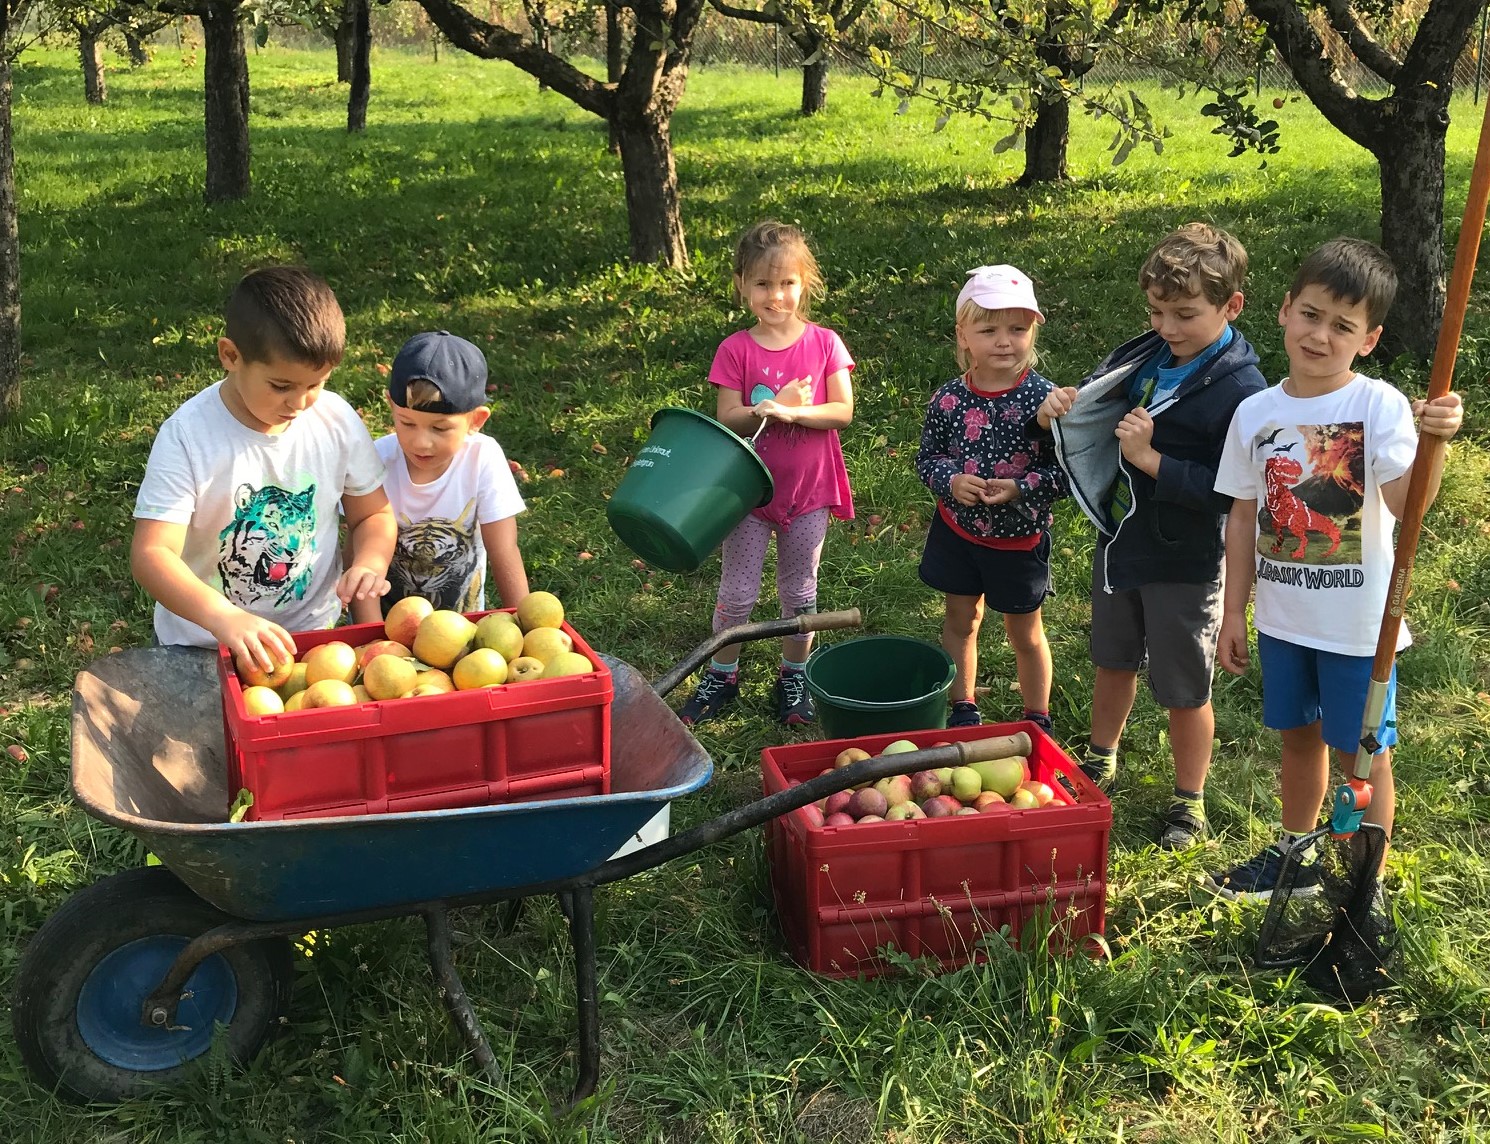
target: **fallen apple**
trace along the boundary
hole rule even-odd
[[[805,817],[810,826],[823,826],[825,822],[825,816],[821,808],[815,804],[810,804],[802,808]]]
[[[299,694],[304,695],[303,706],[308,709],[315,709],[355,705],[357,701],[355,693],[349,683],[339,679],[323,679],[309,685],[305,691]]]
[[[236,661],[237,674],[244,687],[259,687],[278,688],[288,681],[296,663],[292,658],[276,664],[273,670],[267,672],[256,662],[240,659]]]
[[[857,823],[862,824],[877,823],[887,821],[884,817],[878,814],[868,814],[856,820]]]
[[[993,805],[1004,806],[1007,802],[1001,795],[993,791],[983,791],[973,801],[971,805],[977,810],[982,811]]]
[[[411,646],[414,656],[423,663],[435,668],[450,669],[465,654],[475,636],[476,625],[464,615],[455,611],[442,609],[430,613],[420,624]]]
[[[410,658],[388,654],[375,656],[364,666],[362,683],[373,700],[391,700],[405,695],[417,686],[419,672]]]

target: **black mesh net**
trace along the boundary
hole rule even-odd
[[[1364,823],[1356,833],[1336,839],[1326,828],[1315,832],[1288,853],[1260,931],[1255,961],[1260,969],[1286,969],[1303,967],[1305,979],[1318,990],[1337,999],[1359,1002],[1389,984],[1397,955],[1397,934],[1380,889],[1379,872],[1388,841],[1382,828]]]

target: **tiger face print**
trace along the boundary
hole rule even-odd
[[[225,597],[239,607],[256,611],[280,607],[304,598],[312,577],[316,555],[315,484],[296,494],[272,485],[256,490],[244,483],[236,492],[234,517],[219,535],[220,545],[218,567]]]
[[[400,514],[395,554],[387,574],[391,587],[383,601],[385,609],[404,596],[418,596],[428,600],[438,609],[472,612],[481,609],[481,577],[477,575],[480,554],[477,545],[476,501],[472,498],[456,519],[428,518],[414,523]]]

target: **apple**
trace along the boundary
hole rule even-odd
[[[411,658],[388,654],[373,657],[364,668],[362,683],[373,700],[388,700],[398,698],[405,695],[416,687],[419,673]]]
[[[278,694],[288,704],[291,698],[299,692],[303,692],[308,685],[306,677],[306,665],[302,663],[294,663],[288,680],[277,688]]]
[[[908,775],[891,775],[878,781],[874,786],[885,798],[888,805],[892,807],[911,801],[911,781]]]
[[[509,662],[521,656],[524,637],[523,633],[509,613],[496,612],[482,618],[477,623],[474,640],[476,648],[488,648],[498,652]]]
[[[1054,792],[1052,788],[1043,782],[1032,780],[1020,783],[1020,789],[1028,790],[1036,799],[1037,805],[1044,806],[1055,800]]]
[[[402,658],[409,658],[412,654],[411,649],[406,645],[391,640],[384,639],[371,642],[357,649],[358,653],[357,665],[364,671],[371,660],[381,655],[392,655]]]
[[[983,788],[983,780],[977,771],[970,767],[962,766],[951,769],[952,783],[951,793],[962,803],[969,803],[976,798]]]
[[[847,809],[848,813],[856,819],[869,815],[883,816],[888,807],[888,803],[884,795],[873,788],[866,788],[855,791]]]
[[[517,605],[515,613],[516,619],[523,632],[527,633],[537,628],[559,629],[565,619],[565,611],[561,602],[553,593],[542,591],[531,591]]]
[[[442,609],[430,613],[420,624],[411,646],[414,656],[423,663],[435,668],[450,669],[465,654],[475,635],[476,625],[460,612]]]
[[[539,627],[528,632],[524,637],[521,655],[539,659],[547,665],[560,654],[573,651],[573,640],[567,633],[555,628]]]
[[[851,825],[855,825],[855,819],[850,815],[844,812],[838,812],[833,814],[825,816],[824,825],[828,827]]]
[[[411,647],[423,620],[434,611],[433,603],[420,597],[407,596],[397,601],[389,608],[384,621],[385,636],[388,640],[399,643],[406,647]]]
[[[595,668],[589,659],[581,653],[573,651],[561,651],[546,664],[542,678],[546,679],[563,677],[593,672]]]
[[[894,821],[923,819],[927,816],[920,806],[913,802],[906,802],[889,808],[885,816],[886,821]]]
[[[909,740],[901,739],[890,743],[880,751],[880,756],[886,756],[917,751],[921,749],[918,745]]]
[[[922,802],[929,798],[936,797],[942,793],[942,785],[935,771],[929,770],[917,771],[911,776],[912,796],[918,802]]]
[[[857,823],[862,824],[877,823],[887,821],[883,816],[876,814],[868,814],[856,820]]]
[[[357,701],[355,693],[351,685],[343,680],[327,678],[313,683],[302,693],[305,697],[303,704],[305,708],[312,709],[355,705]]]
[[[807,821],[810,826],[820,827],[824,825],[825,821],[825,816],[821,808],[816,804],[810,804],[802,808]]]
[[[276,689],[288,681],[295,665],[294,658],[277,663],[272,671],[267,672],[255,661],[240,659],[235,660],[236,669],[240,680],[245,687],[264,687]]]
[[[508,663],[508,683],[514,683],[535,680],[542,677],[546,666],[542,660],[528,656],[519,656]]]
[[[429,669],[419,673],[417,680],[415,691],[420,694],[450,693],[456,690],[454,683],[449,674],[437,669]]]
[[[333,640],[310,649],[303,657],[306,668],[306,678],[308,687],[325,680],[337,680],[350,685],[357,675],[357,655],[353,648],[343,641]]]
[[[1000,759],[980,761],[970,765],[970,769],[974,770],[980,777],[982,790],[996,792],[1007,799],[1027,777],[1023,759],[1017,756]]]
[[[838,813],[846,813],[854,794],[853,790],[841,790],[829,795],[825,800],[824,810],[826,815],[830,815]]]
[[[1009,806],[1016,810],[1035,808],[1039,805],[1036,795],[1026,788],[1020,787],[1014,791],[1008,802]]]
[[[471,690],[498,686],[506,681],[508,674],[507,662],[500,652],[490,648],[477,648],[462,657],[455,665],[452,672],[452,679],[458,691]]]
[[[981,812],[992,806],[1006,806],[1006,800],[995,791],[983,791],[973,801],[971,805]]]
[[[244,689],[242,693],[243,705],[248,716],[259,716],[284,712],[284,703],[276,691],[270,687],[262,685],[254,685]]]
[[[835,758],[833,764],[835,768],[846,766],[856,762],[862,761],[871,757],[867,751],[857,747],[849,747],[841,751]]]
[[[356,704],[361,704],[375,701],[366,687],[360,684],[353,685],[353,689],[354,700]]]
[[[977,809],[971,806],[961,806],[954,814],[954,816],[976,815],[980,813]]]
[[[921,803],[921,808],[927,817],[934,818],[954,815],[961,808],[961,804],[953,796],[943,794],[926,800]]]
[[[299,711],[305,709],[306,705],[306,689],[301,689],[290,696],[284,703],[284,712],[289,713]]]

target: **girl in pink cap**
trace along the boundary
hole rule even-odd
[[[941,643],[956,665],[949,727],[980,724],[975,697],[977,639],[986,606],[1003,614],[1005,632],[1014,653],[1025,718],[1050,731],[1051,657],[1041,618],[1041,606],[1050,589],[1049,553],[1052,502],[1065,493],[1065,479],[1050,445],[1028,440],[1025,427],[1054,386],[1034,370],[1036,332],[1044,321],[1029,277],[1012,265],[984,266],[970,272],[956,302],[957,359],[965,372],[940,387],[928,405],[917,462],[917,475],[939,499],[919,569],[921,580],[947,597]]]
[[[817,571],[830,517],[853,519],[852,496],[837,432],[853,419],[852,358],[837,333],[807,320],[809,299],[823,293],[819,268],[802,232],[794,226],[766,220],[750,228],[738,242],[733,267],[734,290],[756,318],[755,325],[726,337],[717,350],[708,378],[716,387],[717,420],[746,438],[761,430],[753,445],[774,479],[774,499],[748,515],[723,543],[721,580],[713,621],[714,632],[747,621],[759,596],[767,548],[774,534],[777,546],[777,590],[784,618],[817,611]],[[738,696],[738,645],[730,645],[716,655],[678,716],[689,726],[710,718]],[[783,639],[781,665],[775,688],[778,718],[787,725],[806,724],[814,717],[803,674],[812,639],[811,634]]]

